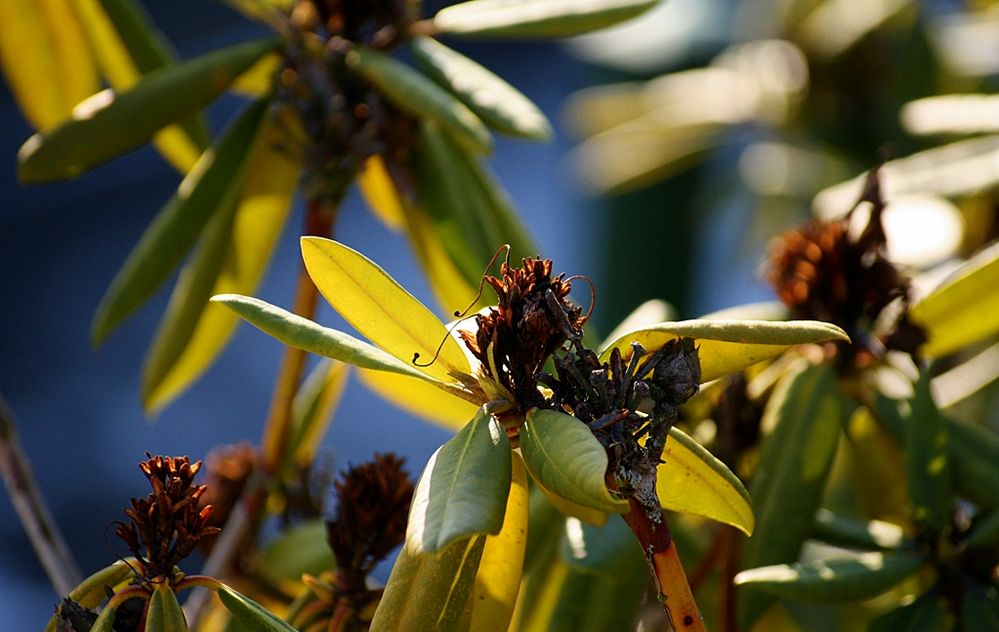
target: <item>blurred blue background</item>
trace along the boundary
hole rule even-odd
[[[179,182],[179,176],[149,147],[112,162],[70,183],[22,188],[14,180],[16,151],[31,132],[5,88],[0,88],[0,218],[0,389],[18,421],[22,444],[33,463],[36,476],[86,575],[109,563],[123,550],[107,529],[131,497],[146,494],[145,482],[135,465],[147,452],[202,458],[214,445],[259,440],[282,347],[259,331],[244,325],[217,363],[197,384],[155,419],[145,419],[139,404],[140,362],[167,300],[163,291],[96,350],[89,346],[88,329],[97,302],[134,243]],[[606,331],[640,301],[657,295],[675,301],[685,316],[757,298],[763,290],[752,282],[737,284],[735,293],[723,294],[707,289],[736,266],[722,256],[700,269],[697,293],[684,293],[699,238],[689,212],[684,212],[684,182],[646,197],[625,197],[606,209],[584,197],[563,157],[573,142],[558,115],[566,96],[592,82],[623,77],[583,65],[557,43],[461,43],[459,47],[521,89],[545,110],[557,128],[553,142],[542,144],[499,139],[492,166],[516,203],[546,255],[554,259],[558,270],[591,276],[598,285],[597,323]],[[405,455],[414,476],[430,454],[448,435],[444,430],[403,415],[353,381],[324,444],[341,466],[366,459],[375,451],[395,451]],[[11,630],[41,629],[57,600],[8,501],[0,501],[0,627]],[[147,9],[184,58],[254,36],[260,29],[219,3],[188,0],[146,3]],[[353,192],[336,227],[336,237],[365,253],[430,305],[431,297],[407,246],[373,219]],[[295,232],[287,230],[259,296],[279,305],[289,306],[299,261]],[[712,220],[711,252],[730,253],[745,228],[736,209]],[[209,113],[215,132],[240,102],[224,98]],[[600,291],[613,270],[626,281]],[[650,258],[678,261],[676,269],[650,264]],[[334,315],[326,308],[319,320],[337,325]],[[680,43],[682,55],[699,49]],[[291,225],[301,225],[301,204]],[[675,199],[671,209],[661,200]]]

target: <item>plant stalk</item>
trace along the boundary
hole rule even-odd
[[[67,595],[83,580],[83,576],[74,558],[48,508],[34,478],[29,462],[20,445],[13,416],[4,399],[0,393],[0,470],[12,502],[32,545],[56,592],[61,596]]]

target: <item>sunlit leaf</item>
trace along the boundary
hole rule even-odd
[[[638,342],[649,352],[660,348],[669,341],[682,337],[693,338],[697,346],[703,382],[713,380],[779,354],[796,344],[811,343],[833,340],[848,340],[847,336],[838,326],[818,321],[743,321],[710,319],[660,323],[627,333],[605,347],[600,354],[601,360],[606,360],[614,348],[619,349],[624,357],[631,357],[631,342]]]
[[[833,368],[825,365],[807,366],[782,380],[771,397],[764,413],[763,428],[774,428],[765,441],[750,490],[755,505],[756,525],[754,536],[745,543],[742,555],[742,568],[752,568],[797,561],[802,544],[812,531],[813,518],[819,505],[839,439],[845,404],[839,397]],[[773,602],[774,597],[760,592],[740,591],[739,614],[743,627],[747,628]]]
[[[426,123],[421,126],[419,141],[413,164],[418,179],[420,199],[430,219],[434,234],[469,284],[476,288],[486,265],[503,244],[511,245],[511,259],[538,255],[537,250],[506,196],[475,157],[464,150],[436,125]]]
[[[911,417],[906,427],[907,435],[905,455],[905,462],[909,494],[914,506],[913,518],[920,527],[928,527],[938,533],[950,526],[952,519],[952,484],[946,419],[940,413],[932,399],[929,386],[929,376],[924,372],[914,387],[915,395],[911,402]]]
[[[123,582],[134,577],[135,572],[134,568],[135,559],[130,557],[118,561],[92,574],[71,591],[68,597],[86,608],[97,608],[107,597],[105,586],[114,588]]]
[[[868,632],[923,632],[946,630],[947,613],[945,607],[936,591],[930,591],[909,604],[891,611],[873,620],[868,628]]]
[[[314,322],[255,298],[237,295],[217,295],[211,301],[222,304],[261,330],[284,343],[306,351],[345,362],[359,367],[398,373],[433,383],[442,387],[446,385],[377,348],[342,332],[321,326]]]
[[[393,568],[371,625],[370,632],[425,632],[429,630],[461,630],[457,623],[464,613],[469,597],[472,593],[486,537],[480,536],[456,542],[437,554],[417,554],[404,546]]]
[[[545,116],[534,103],[508,83],[487,69],[461,54],[429,37],[419,37],[412,40],[411,47],[417,60],[426,74],[455,95],[486,124],[501,132],[515,136],[545,141],[551,134],[551,127]]]
[[[378,219],[389,228],[396,230],[400,229],[405,223],[403,202],[388,172],[383,159],[377,154],[365,160],[356,180],[369,208]]]
[[[487,129],[479,118],[455,97],[428,78],[405,64],[372,49],[358,46],[347,55],[347,65],[370,82],[395,105],[402,110],[418,118],[436,121],[469,148],[479,153],[489,153],[492,149],[492,139]]]
[[[945,355],[999,332],[999,244],[994,244],[965,263],[944,282],[923,299],[911,307],[910,314],[913,321],[925,328],[929,340],[921,349],[926,356],[932,358]]]
[[[334,564],[332,553],[327,542],[326,523],[321,519],[317,518],[296,525],[283,531],[262,549],[258,562],[260,571],[272,580],[299,580],[303,573],[317,575],[332,568]]]
[[[228,343],[238,323],[237,317],[224,307],[207,303],[212,295],[229,293],[250,294],[256,290],[273,253],[289,213],[297,182],[300,166],[279,144],[280,124],[267,118],[244,159],[245,164],[230,182],[225,201],[232,204],[233,217],[217,245],[221,258],[213,275],[211,287],[203,287],[196,293],[180,288],[189,273],[186,267],[171,300],[171,309],[175,300],[186,309],[185,321],[174,329],[158,357],[151,351],[147,406],[154,409],[163,406],[185,389],[206,370]],[[188,266],[193,274],[194,261]],[[221,212],[221,204],[215,213]]]
[[[106,90],[91,97],[74,108],[72,118],[52,130],[39,133],[28,139],[18,153],[18,177],[22,182],[33,183],[53,181],[74,177],[93,167],[143,144],[164,127],[195,113],[224,92],[233,79],[277,44],[274,39],[265,39],[229,46],[181,64],[163,68],[148,75],[131,89],[119,94]]]
[[[315,237],[305,237],[301,239],[302,254],[308,272],[330,305],[363,335],[402,362],[439,380],[454,381],[457,374],[467,374],[470,369],[468,362],[457,342],[450,336],[442,323],[424,306],[381,268],[358,252],[332,240]],[[412,363],[417,352],[424,367]]]
[[[189,629],[173,588],[168,581],[157,584],[153,591],[146,614],[145,632],[185,632]]]
[[[76,7],[97,62],[112,88],[120,92],[134,85],[143,75],[175,63],[176,55],[171,45],[159,32],[138,3],[127,0],[76,0]],[[169,126],[154,136],[154,144],[163,156],[184,174],[191,169],[208,143],[209,135],[201,115],[184,120],[179,126]]]
[[[219,598],[225,607],[239,623],[247,629],[256,632],[297,632],[294,628],[279,618],[255,601],[246,596],[221,583],[216,591]]]
[[[547,499],[552,506],[557,509],[560,514],[566,517],[575,518],[589,525],[600,527],[606,524],[609,516],[606,511],[576,502],[562,496],[544,487],[540,484],[537,484],[537,488]]]
[[[345,388],[350,371],[350,366],[341,362],[326,360],[316,365],[299,389],[294,398],[292,408],[292,434],[287,444],[288,454],[286,464],[292,463],[304,470],[312,464],[319,445],[332,420]]]
[[[0,66],[14,96],[29,122],[37,129],[47,130],[67,118],[75,105],[101,88],[97,71],[71,0],[4,0],[0,5]]]
[[[273,91],[274,83],[274,77],[283,62],[279,53],[271,53],[263,56],[247,70],[234,80],[231,86],[233,92],[246,95],[254,98],[258,98],[268,95]]]
[[[448,394],[430,386],[425,381],[415,380],[398,374],[364,369],[360,369],[358,374],[364,384],[384,399],[394,404],[405,411],[454,431],[460,430],[476,413],[478,406],[460,398]]]
[[[834,558],[807,563],[783,564],[754,568],[740,572],[733,581],[737,585],[757,589],[782,598],[801,601],[836,603],[853,601],[873,597],[888,590],[921,568],[925,562],[919,557],[910,553],[892,553],[870,552],[850,557]]]
[[[606,512],[623,513],[628,510],[627,502],[613,497],[604,482],[609,460],[604,449],[587,426],[576,418],[556,411],[532,409],[527,415],[520,432],[520,445],[528,471],[542,486],[556,494],[583,505]]]
[[[487,537],[470,602],[471,612],[470,632],[488,632],[508,629],[520,586],[527,540],[528,518],[528,481],[525,466],[519,454],[514,453],[512,457],[512,473],[511,484],[501,531],[497,535]]]
[[[115,277],[98,307],[91,328],[92,343],[99,344],[118,325],[154,293],[188,252],[212,217],[226,214],[235,203],[234,184],[237,192],[246,164],[246,156],[255,139],[266,110],[266,102],[257,102],[245,110],[211,151],[207,152],[180,185],[177,191],[146,230]]]
[[[98,617],[90,629],[90,632],[114,632],[114,621],[118,608],[118,607],[105,606],[101,611]]]
[[[674,426],[670,431],[662,459],[666,462],[657,469],[657,492],[663,508],[673,511],[696,514],[734,526],[748,535],[752,534],[755,523],[750,496],[738,478],[720,461],[701,445]]]
[[[655,5],[658,0],[472,0],[444,8],[433,19],[433,24],[440,32],[464,35],[514,37],[564,37],[602,28],[636,16]]]
[[[905,536],[905,532],[899,525],[879,520],[861,521],[837,515],[826,509],[820,509],[816,515],[811,538],[823,541],[837,546],[875,551],[889,551],[912,546],[912,541]]]
[[[434,453],[428,462],[414,492],[406,535],[406,546],[413,554],[436,553],[455,541],[482,534],[497,535],[501,529],[511,482],[511,451],[505,430],[485,408],[480,408],[475,417],[457,434]]]

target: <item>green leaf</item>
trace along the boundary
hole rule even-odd
[[[921,568],[925,561],[911,554],[871,552],[852,557],[821,560],[809,563],[783,564],[754,568],[740,572],[733,580],[736,585],[761,590],[781,598],[800,601],[827,603],[840,603],[866,599],[885,592]]]
[[[348,66],[371,83],[391,102],[405,112],[418,118],[434,120],[448,130],[468,148],[479,153],[490,153],[492,149],[492,139],[487,129],[479,118],[454,96],[414,69],[388,56],[369,48],[357,46],[347,56]]]
[[[151,597],[146,615],[145,632],[186,632],[188,628],[185,618],[172,587],[167,581],[156,586]]]
[[[296,393],[292,407],[292,432],[288,442],[284,463],[285,467],[293,464],[306,469],[312,465],[319,444],[333,419],[334,412],[340,402],[349,374],[349,365],[331,360],[324,360],[315,366]]]
[[[469,374],[470,368],[467,359],[458,343],[436,316],[377,265],[358,252],[336,241],[317,237],[302,237],[301,242],[302,254],[308,273],[331,306],[364,336],[411,368],[442,381],[455,381],[457,375]],[[421,367],[412,362],[417,352],[421,360]]]
[[[977,549],[988,548],[999,542],[999,510],[993,510],[977,514],[967,537],[966,544],[967,548],[972,549]]]
[[[929,375],[923,372],[914,387],[915,395],[911,402],[911,418],[908,424],[905,457],[908,491],[913,503],[913,518],[918,525],[931,528],[938,534],[950,525],[952,520],[952,487],[946,418],[941,415],[932,398]]]
[[[970,499],[982,508],[995,509],[999,508],[999,470],[996,466],[999,461],[999,437],[994,433],[981,426],[948,418],[947,430],[950,461],[954,487],[958,495]]]
[[[538,252],[502,190],[494,183],[492,177],[478,163],[477,159],[466,152],[435,124],[426,123],[421,126],[419,142],[413,161],[419,187],[420,198],[427,211],[433,231],[441,247],[448,255],[469,285],[477,287],[485,266],[503,244],[511,244],[511,259],[534,255]]]
[[[993,244],[958,268],[948,279],[911,308],[910,314],[913,321],[925,328],[929,340],[920,350],[929,358],[944,356],[999,332],[999,244]]]
[[[603,526],[588,525],[574,518],[567,518],[559,540],[559,556],[564,563],[577,570],[608,575],[614,575],[628,565],[625,559],[629,554],[636,553],[641,557],[640,549],[635,551],[635,536],[625,522],[619,519],[610,520]]]
[[[816,515],[812,532],[809,537],[842,547],[863,549],[873,551],[888,551],[912,547],[912,541],[906,537],[902,528],[895,524],[879,520],[861,521],[839,516],[826,509],[820,509]]]
[[[95,608],[107,598],[105,587],[114,587],[135,575],[134,558],[129,557],[118,561],[92,574],[71,591],[68,597],[86,608]]]
[[[238,192],[249,149],[252,145],[267,108],[266,102],[259,101],[246,109],[213,149],[205,154],[142,236],[115,277],[97,309],[91,329],[91,339],[94,344],[100,344],[107,335],[151,296],[167,278],[202,233],[205,226],[213,217],[225,216],[230,224],[235,202],[233,193]]]
[[[0,5],[0,68],[19,106],[30,123],[37,129],[48,129],[67,119],[75,105],[100,89],[100,79],[71,0],[59,0],[40,2],[33,0],[4,0]]]
[[[848,337],[838,326],[818,321],[790,321],[786,322],[707,319],[660,323],[626,333],[605,347],[600,354],[601,360],[607,360],[612,350],[617,347],[626,359],[631,355],[631,342],[638,342],[649,352],[661,347],[669,341],[682,337],[693,338],[697,344],[703,383],[713,380],[779,354],[797,344],[822,342],[832,340],[849,341]]]
[[[293,627],[279,618],[255,601],[246,596],[221,583],[215,592],[227,610],[232,614],[233,618],[250,632],[297,632]]]
[[[406,536],[407,546],[413,554],[436,553],[455,541],[482,534],[498,534],[501,529],[511,482],[511,462],[510,447],[505,430],[485,408],[480,408],[475,417],[460,431],[431,456],[417,485],[412,502]]]
[[[284,531],[268,543],[261,552],[258,566],[261,572],[273,581],[288,580],[298,581],[305,572],[316,576],[334,566],[334,560],[327,541],[326,526],[322,519],[312,519]]]
[[[950,628],[946,626],[947,616],[945,608],[935,591],[931,590],[908,605],[895,609],[875,619],[868,628],[868,632],[943,632]]]
[[[103,74],[114,90],[122,91],[134,85],[144,75],[176,62],[177,56],[171,44],[165,39],[139,4],[128,0],[76,0],[75,6],[90,45]],[[171,126],[158,133],[153,142],[161,154],[183,173],[189,171],[209,142],[209,134],[202,116],[196,115],[186,119],[178,126]]]
[[[223,306],[210,304],[208,300],[213,294],[236,293],[252,293],[260,282],[290,210],[300,165],[279,147],[283,129],[279,122],[267,118],[262,123],[257,136],[214,213],[217,217],[225,214],[225,226],[216,226],[214,217],[202,236],[195,258],[185,268],[171,298],[170,305],[147,360],[148,382],[144,384],[146,405],[153,410],[161,407],[181,393],[207,369],[229,341],[238,323],[238,318]]]
[[[812,531],[813,518],[819,505],[840,436],[841,423],[845,417],[844,404],[838,393],[834,369],[827,365],[811,365],[787,376],[779,383],[764,412],[763,428],[774,428],[765,441],[750,490],[755,506],[757,522],[754,536],[745,543],[742,558],[743,569],[797,561],[802,544]],[[775,599],[771,596],[760,592],[741,591],[739,609],[742,626],[747,629]]]
[[[371,632],[424,632],[431,630],[446,632],[465,629],[459,623],[473,589],[486,537],[481,536],[456,542],[434,555],[420,554],[410,551],[408,546],[404,546],[393,568],[370,627]]]
[[[579,504],[606,512],[623,513],[628,511],[628,503],[611,495],[605,483],[608,460],[605,450],[585,424],[574,417],[555,411],[532,409],[527,415],[520,432],[520,445],[528,470],[538,483],[554,493]]]
[[[465,35],[511,37],[566,37],[609,26],[621,21],[637,16],[656,4],[658,0],[474,0],[443,8],[433,19],[433,24],[439,32]]]
[[[97,619],[90,629],[90,632],[114,632],[114,621],[118,608],[116,607],[104,607],[101,611]]]
[[[160,129],[196,112],[220,95],[239,74],[276,45],[275,39],[265,39],[234,45],[178,65],[163,68],[148,75],[133,88],[118,95],[108,89],[93,96],[76,107],[72,118],[50,131],[38,133],[27,140],[18,153],[18,178],[25,183],[49,182],[74,177],[95,166],[145,143]]]
[[[428,76],[452,93],[486,124],[498,131],[515,136],[538,140],[547,140],[552,132],[550,124],[539,108],[524,95],[498,76],[472,60],[429,37],[417,37],[410,42],[417,61]]]
[[[340,331],[321,326],[312,321],[255,298],[237,295],[220,295],[212,298],[213,302],[222,304],[251,324],[287,345],[364,368],[397,373],[438,384],[433,378],[379,349]]]
[[[752,534],[755,524],[750,496],[741,482],[727,467],[700,444],[674,426],[670,430],[663,456],[664,464],[657,469],[657,492],[663,508],[677,512],[690,513],[709,518],[734,526],[748,535]]]
[[[999,594],[994,586],[981,584],[975,581],[968,581],[962,598],[959,619],[961,632],[993,632],[999,629]]]

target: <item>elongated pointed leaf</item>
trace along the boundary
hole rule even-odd
[[[238,323],[237,317],[224,307],[207,303],[212,295],[229,293],[250,294],[255,291],[270,260],[290,211],[300,165],[280,147],[281,126],[268,118],[262,125],[237,174],[231,182],[224,202],[231,205],[232,216],[227,229],[212,246],[216,248],[213,275],[206,269],[200,271],[205,281],[199,292],[183,290],[179,281],[171,300],[171,308],[176,303],[183,317],[164,323],[162,343],[159,332],[148,360],[147,405],[154,409],[164,406],[182,392],[206,370],[228,343]],[[181,274],[181,280],[195,274],[195,260]],[[202,238],[207,247],[209,241],[207,231]],[[220,213],[224,207],[221,202],[215,212]]]
[[[334,567],[334,559],[327,542],[326,525],[322,519],[317,518],[296,525],[283,531],[277,537],[270,541],[260,553],[259,568],[264,575],[274,581],[288,580],[299,581],[303,573],[317,575]]]
[[[159,32],[139,4],[128,0],[76,0],[76,8],[101,71],[114,90],[121,91],[131,87],[144,75],[177,62],[177,56],[171,45]],[[178,126],[167,127],[155,136],[154,143],[162,155],[184,174],[191,169],[209,142],[208,131],[202,116],[196,115],[183,120]]]
[[[90,629],[90,632],[113,632],[114,628],[114,621],[118,608],[116,607],[104,607],[101,611],[97,619]]]
[[[911,547],[914,543],[905,536],[904,530],[898,525],[880,520],[862,521],[839,516],[825,509],[820,509],[816,516],[811,537],[837,546],[875,551],[889,551]]]
[[[86,608],[95,608],[107,598],[105,587],[115,588],[119,584],[133,577],[135,573],[134,568],[135,559],[131,557],[118,561],[92,574],[71,591],[68,597]]]
[[[302,255],[309,274],[330,305],[364,336],[404,363],[439,380],[454,381],[458,375],[470,372],[468,361],[455,340],[450,336],[442,323],[421,303],[394,280],[381,268],[358,252],[332,240],[315,237],[305,237],[301,239]],[[430,363],[425,368],[412,363],[417,352],[421,363]]]
[[[101,163],[140,146],[167,125],[194,114],[223,92],[233,79],[277,44],[272,38],[234,45],[181,64],[161,69],[150,74],[130,90],[119,94],[106,90],[83,102],[74,109],[72,119],[47,132],[34,135],[20,148],[18,176],[22,182],[35,183],[72,178]]]
[[[417,554],[404,545],[394,566],[370,628],[371,632],[424,632],[428,630],[447,632],[467,629],[458,625],[474,587],[476,574],[482,554],[486,537],[481,536],[456,542],[436,555]]]
[[[921,350],[927,357],[934,358],[946,355],[987,337],[999,331],[999,244],[995,244],[977,255],[952,274],[950,278],[913,306],[910,312],[913,321],[925,328],[929,339]]]
[[[502,528],[499,534],[487,537],[470,602],[471,613],[470,632],[488,632],[507,629],[511,620],[520,587],[527,541],[529,493],[526,468],[519,454],[514,453],[512,457],[512,479]]]
[[[304,470],[312,464],[319,445],[332,420],[345,388],[350,371],[350,366],[341,362],[327,360],[320,363],[313,369],[300,388],[293,401],[292,412],[292,434],[288,442],[285,464],[293,464],[300,467]],[[427,388],[437,394],[437,389]]]
[[[211,152],[205,154],[196,167],[184,180],[173,197],[159,213],[133,250],[115,277],[97,309],[91,329],[92,342],[97,345],[119,324],[154,293],[188,252],[214,214],[226,214],[235,202],[232,193],[240,185],[248,151],[252,145],[266,110],[266,102],[258,102],[245,110]]]
[[[167,581],[156,586],[151,597],[146,615],[145,632],[186,632],[188,628],[184,616],[172,587]]]
[[[455,541],[482,534],[497,535],[501,529],[511,482],[511,459],[509,442],[504,429],[492,415],[480,408],[475,417],[457,434],[434,453],[428,462],[414,492],[406,535],[407,548],[414,554],[436,553]]]
[[[909,494],[914,504],[914,519],[919,526],[939,532],[951,524],[953,510],[952,484],[946,419],[940,413],[933,401],[930,391],[930,380],[928,374],[923,373],[914,387],[915,395],[911,403],[912,416],[906,428],[907,434],[905,461]]]
[[[816,365],[806,367],[786,377],[771,396],[764,414],[763,426],[775,429],[766,439],[750,490],[756,509],[756,530],[743,549],[742,566],[748,568],[796,562],[803,542],[811,534],[813,518],[820,502],[839,439],[844,406],[838,393],[834,372],[830,366]],[[740,591],[739,611],[742,627],[747,628],[774,601],[774,597],[760,592]]]
[[[551,127],[546,117],[536,105],[507,82],[474,61],[429,37],[420,37],[412,40],[411,46],[415,56],[425,73],[446,89],[452,93],[486,124],[498,131],[515,136],[545,141],[551,134]]]
[[[606,452],[586,425],[574,417],[555,411],[533,409],[528,413],[520,432],[520,446],[529,472],[542,486],[556,494],[588,507],[612,513],[625,513],[628,509],[627,502],[612,496],[606,486],[605,479],[608,463]]]
[[[0,66],[13,94],[26,118],[37,129],[49,129],[68,118],[75,105],[100,89],[100,82],[97,71],[71,0],[4,0],[0,5]]]
[[[847,558],[822,560],[805,564],[782,564],[750,569],[739,573],[733,581],[737,585],[763,591],[782,598],[800,601],[835,603],[854,601],[873,597],[888,590],[921,568],[925,562],[918,556],[908,553],[890,553],[870,552]]]
[[[447,7],[439,12],[433,19],[434,26],[441,32],[465,35],[509,37],[564,37],[606,27],[638,15],[655,5],[658,0],[473,0]]]
[[[999,542],[999,511],[993,510],[988,512],[983,512],[977,516],[967,537],[966,544],[969,549],[980,549],[987,548],[994,545]]]
[[[379,349],[342,332],[321,326],[314,322],[255,298],[236,295],[220,295],[212,297],[212,301],[223,305],[251,324],[284,343],[306,351],[345,362],[359,367],[402,374],[445,386],[427,375]]]
[[[480,153],[490,153],[492,149],[492,139],[487,129],[479,118],[454,96],[417,71],[394,59],[369,48],[357,46],[347,55],[347,63],[356,72],[370,82],[391,102],[405,112],[418,118],[434,120],[447,129],[468,148]]]
[[[477,286],[484,268],[503,244],[511,244],[511,259],[537,255],[538,251],[508,201],[505,193],[496,185],[488,172],[478,163],[478,159],[467,152],[437,126],[426,122],[421,128],[419,143],[412,163],[417,175],[420,198],[430,219],[433,231],[442,248],[446,251],[469,285]]]
[[[657,492],[663,508],[673,511],[696,514],[734,526],[748,535],[752,534],[755,524],[750,496],[738,478],[720,461],[701,445],[676,427],[670,429],[669,437],[662,458],[666,462],[657,469]]]
[[[255,632],[297,632],[293,627],[279,618],[255,601],[246,596],[221,583],[216,591],[220,600],[236,621],[246,629]]]
[[[404,203],[388,172],[384,161],[380,155],[373,155],[366,160],[356,179],[358,185],[370,210],[383,224],[394,230],[401,229],[405,222],[405,214]]]
[[[948,617],[946,609],[940,597],[936,592],[931,590],[908,605],[898,608],[883,615],[872,621],[867,632],[920,632],[941,631],[947,629],[946,622]]]
[[[638,341],[648,352],[658,349],[668,341],[682,337],[694,338],[698,348],[703,382],[713,380],[779,354],[797,344],[820,342],[832,340],[848,340],[846,334],[836,325],[815,321],[792,321],[784,322],[762,321],[735,321],[712,319],[661,323],[624,334],[601,351],[601,359],[606,360],[613,348],[618,348],[626,358],[631,354],[630,344]]]
[[[456,397],[431,386],[424,381],[414,379],[397,374],[360,368],[358,375],[363,383],[385,400],[414,415],[440,425],[453,431],[457,431],[464,427],[477,412],[478,406],[464,399]]]

